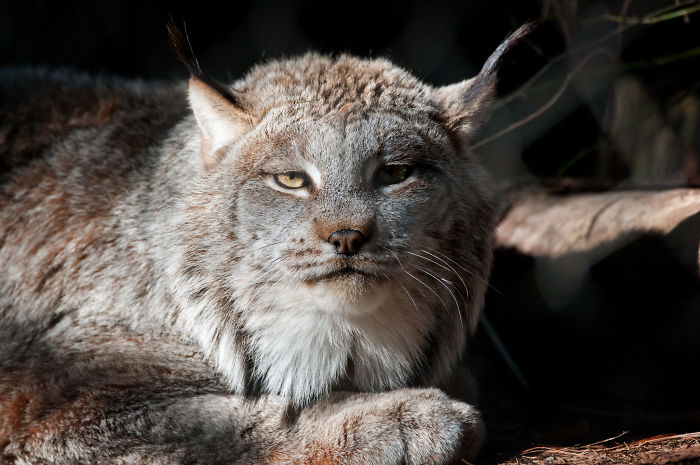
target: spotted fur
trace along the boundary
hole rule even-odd
[[[331,464],[445,463],[475,454],[485,435],[477,411],[433,388],[447,379],[479,317],[490,266],[494,213],[486,182],[466,143],[494,90],[494,66],[488,65],[475,79],[435,89],[385,60],[310,55],[262,64],[231,86],[214,85],[195,75],[188,85],[129,81],[42,70],[11,70],[0,73],[0,342],[0,464],[155,463],[304,463]],[[361,231],[368,240],[354,256],[338,255],[327,237],[341,228]],[[388,163],[414,167],[407,179],[392,185],[377,185],[376,171]],[[307,172],[310,185],[294,192],[273,183],[276,172]]]

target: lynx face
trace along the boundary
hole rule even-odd
[[[445,208],[451,189],[445,171],[450,165],[443,155],[453,151],[446,136],[426,117],[423,126],[433,125],[435,134],[431,140],[423,140],[412,122],[398,120],[387,122],[382,114],[368,114],[347,123],[342,128],[333,122],[334,117],[294,124],[280,132],[280,140],[272,147],[260,147],[265,157],[260,160],[259,171],[241,187],[236,202],[236,217],[241,219],[236,234],[255,249],[247,259],[252,267],[257,263],[287,276],[283,281],[303,283],[301,289],[314,293],[321,289],[332,294],[334,301],[353,302],[380,286],[385,287],[400,274],[403,261],[412,262],[406,251],[419,252],[421,247],[437,247],[436,238],[446,235],[450,213]],[[257,221],[260,217],[275,219],[263,230]],[[321,310],[338,311],[337,304]],[[436,146],[444,150],[435,154]]]
[[[161,242],[172,247],[158,255],[167,255],[173,293],[180,296],[179,321],[215,361],[235,391],[283,394],[300,404],[335,388],[378,390],[436,383],[449,372],[461,353],[467,331],[477,322],[489,269],[493,212],[481,172],[464,145],[494,87],[477,79],[442,88],[431,88],[387,61],[311,55],[261,66],[223,93],[195,78],[190,81],[190,101],[197,124],[182,125],[181,131],[196,134],[182,150],[193,160],[189,172],[178,173],[180,214],[164,219],[171,234]]]

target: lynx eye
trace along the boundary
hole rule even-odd
[[[379,168],[377,172],[377,179],[380,184],[385,185],[390,185],[400,183],[410,176],[413,170],[413,166],[409,165],[393,164],[385,165]]]
[[[310,184],[309,180],[305,173],[293,171],[289,171],[291,172],[287,172],[276,174],[273,177],[276,183],[282,187],[290,189],[297,189],[309,186]]]

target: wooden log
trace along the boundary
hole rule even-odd
[[[554,196],[543,193],[531,193],[516,197],[512,206],[498,228],[497,241],[499,247],[512,248],[529,255],[556,257],[569,253],[590,251],[603,244],[610,244],[606,251],[619,247],[631,238],[644,234],[668,235],[683,222],[688,223],[681,228],[677,241],[686,241],[676,245],[693,250],[697,260],[700,237],[700,222],[697,218],[700,211],[700,189],[673,189],[661,191],[625,191],[563,196]]]

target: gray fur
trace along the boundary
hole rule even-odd
[[[471,127],[451,125],[456,107],[471,121],[479,119],[493,86],[488,86],[471,107],[468,93],[433,89],[387,61],[313,55],[261,65],[222,93],[195,77],[188,86],[92,78],[68,72],[10,70],[0,73],[0,240],[0,463],[246,464],[251,463],[445,463],[475,454],[485,435],[476,409],[431,388],[446,380],[462,352],[468,330],[477,323],[490,266],[494,214],[481,171],[463,143]],[[340,257],[326,239],[333,230],[361,229],[370,239],[356,256]],[[413,175],[404,182],[379,188],[372,173],[385,162],[417,164]],[[271,183],[271,174],[306,170],[315,183],[304,191],[287,192]],[[344,275],[328,274],[346,265],[359,271]]]

